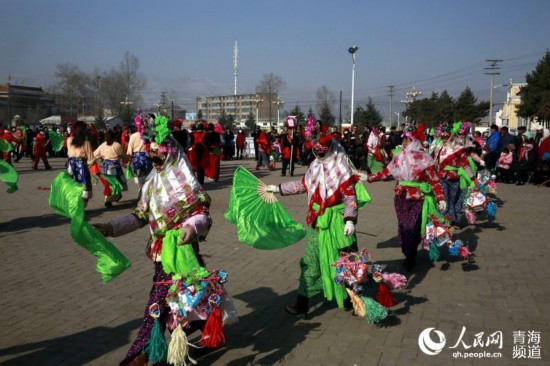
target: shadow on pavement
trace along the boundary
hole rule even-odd
[[[251,349],[246,351],[247,355],[231,361],[226,365],[275,364],[280,361],[297,346],[300,342],[304,341],[309,333],[320,329],[321,323],[308,321],[326,309],[316,308],[304,318],[290,315],[285,312],[284,307],[295,299],[296,293],[294,292],[279,296],[271,288],[261,287],[235,296],[233,297],[247,303],[247,307],[251,309],[250,313],[239,317],[239,323],[229,326],[224,330],[227,342],[226,346],[222,349],[210,350],[201,349],[197,350],[191,350],[191,356],[201,364],[213,364],[218,359],[229,349]]]
[[[68,224],[70,223],[70,219],[69,219],[57,214],[53,213],[44,215],[23,217],[16,218],[8,222],[2,223],[0,225],[0,232],[14,232],[26,229],[38,227],[45,228]],[[93,214],[91,216],[96,216],[101,213]]]
[[[0,349],[0,356],[6,356],[24,354],[3,362],[2,365],[28,365],[33,364],[38,365],[81,365],[94,360],[120,347],[127,345],[130,341],[129,334],[141,324],[141,319],[136,319],[113,328],[105,327],[100,327],[92,328],[82,332],[62,337]]]

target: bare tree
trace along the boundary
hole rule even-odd
[[[55,74],[57,81],[51,90],[54,95],[56,103],[60,106],[61,113],[71,115],[83,114],[92,109],[92,99],[93,91],[91,87],[90,77],[84,72],[79,69],[78,66],[69,63],[57,65]]]
[[[79,67],[68,63],[57,65],[56,76],[57,80],[50,92],[54,95],[56,102],[60,107],[62,114],[76,115],[81,114],[88,114],[97,115],[97,121],[102,120],[104,106],[127,121],[131,120],[132,114],[130,104],[135,107],[142,104],[141,93],[146,83],[146,78],[138,72],[139,68],[139,61],[136,56],[126,52],[121,63],[118,68],[112,68],[109,72],[103,73],[97,68],[91,73],[87,74],[79,69]]]
[[[130,121],[132,116],[130,104],[135,107],[142,104],[142,98],[140,94],[146,83],[146,78],[138,72],[139,66],[139,60],[134,56],[126,52],[118,69],[113,68],[102,78],[101,83],[102,94],[104,98],[106,106],[126,121]]]
[[[263,80],[257,85],[256,90],[257,93],[266,93],[267,101],[269,104],[269,122],[271,125],[272,117],[272,108],[275,96],[281,90],[285,87],[285,83],[281,77],[272,73],[267,73],[269,74],[264,74]]]

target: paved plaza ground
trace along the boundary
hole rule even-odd
[[[233,297],[241,322],[225,329],[227,342],[223,348],[209,352],[191,350],[200,365],[414,365],[550,365],[550,266],[547,259],[550,240],[550,188],[532,186],[498,185],[499,210],[495,222],[484,221],[458,231],[457,237],[468,243],[476,255],[471,263],[453,262],[447,270],[442,269],[443,262],[430,263],[425,252],[421,252],[418,268],[410,276],[407,288],[396,293],[399,304],[381,325],[372,325],[318,298],[306,318],[296,318],[285,313],[284,306],[295,299],[299,273],[299,260],[304,251],[305,241],[279,251],[259,251],[237,242],[236,228],[226,221],[223,215],[227,208],[233,172],[239,164],[253,170],[254,160],[223,162],[220,182],[207,182],[205,186],[213,201],[211,212],[214,222],[207,241],[200,246],[210,268],[223,267],[229,274],[227,289]],[[138,329],[151,286],[153,266],[144,253],[148,232],[146,228],[111,241],[133,262],[131,268],[109,284],[102,284],[95,267],[95,259],[70,239],[69,220],[54,213],[48,205],[49,185],[63,167],[64,159],[52,159],[54,170],[31,170],[29,159],[24,159],[15,165],[20,175],[19,192],[6,194],[1,185],[0,228],[0,365],[115,365],[122,360]],[[368,248],[387,271],[402,271],[402,256],[396,238],[397,228],[393,202],[393,182],[382,182],[366,186],[373,201],[360,212],[357,229],[360,248]],[[94,197],[87,209],[87,218],[90,223],[104,222],[135,207],[136,187],[131,181],[130,190],[113,209],[104,209],[100,186],[94,186]],[[426,328],[435,328],[428,340],[438,341],[437,330],[444,334],[446,343],[439,355],[425,355],[418,345],[419,334]],[[280,202],[298,222],[305,223],[306,195],[280,198]],[[257,176],[268,184],[302,177],[307,168],[298,166],[294,178],[279,176],[281,172],[258,171]],[[495,351],[503,355],[499,358],[489,358]],[[480,355],[484,358],[460,358]],[[196,341],[199,333],[189,337]]]

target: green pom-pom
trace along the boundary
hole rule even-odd
[[[363,299],[365,306],[366,317],[369,324],[374,324],[379,322],[387,317],[388,313],[386,309],[380,304],[371,298],[369,297],[363,297]]]
[[[166,362],[168,346],[159,322],[157,317],[154,321],[154,324],[149,341],[142,352],[148,355],[148,359],[151,363]]]
[[[402,145],[398,145],[397,147],[392,150],[391,151],[393,155],[393,156],[397,156],[401,151],[402,149]]]
[[[451,133],[453,134],[457,134],[460,130],[462,126],[462,121],[456,121],[458,122],[454,122],[453,125]]]
[[[439,248],[433,243],[431,243],[430,246],[429,251],[429,255],[430,261],[436,261],[440,259],[440,255]]]
[[[168,119],[164,116],[160,116],[155,119],[155,129],[156,133],[155,138],[155,142],[158,144],[162,144],[170,134],[170,131],[168,125]]]

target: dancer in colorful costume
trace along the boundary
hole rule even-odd
[[[421,143],[414,135],[411,127],[403,136],[403,148],[382,171],[366,176],[362,175],[360,179],[374,182],[387,179],[391,176],[398,180],[394,189],[395,195],[394,203],[398,222],[398,236],[401,249],[406,259],[403,265],[410,271],[415,267],[418,246],[423,238],[429,215],[437,213],[437,209],[445,212],[446,206],[445,198],[434,167],[435,163],[431,156],[424,151]],[[437,199],[437,208],[435,204]]]
[[[114,140],[114,135],[113,131],[109,130],[106,135],[106,139],[94,152],[94,157],[99,158],[103,160],[104,176],[112,189],[105,196],[105,207],[112,207],[112,202],[118,202],[122,197],[122,191],[127,191],[127,183],[122,164],[126,164],[128,159],[126,153],[122,150],[122,145]]]
[[[441,138],[441,142],[434,150],[432,155],[436,165],[437,173],[439,179],[445,196],[446,208],[442,213],[442,215],[451,219],[452,224],[459,225],[463,214],[463,205],[467,190],[474,185],[472,178],[474,174],[468,160],[468,153],[466,148],[460,141],[460,130],[464,128],[463,122],[458,122],[453,125],[453,130],[449,131],[449,126],[445,125],[439,126],[436,134]]]
[[[13,149],[14,151],[13,145],[17,143],[18,140],[17,137],[10,133],[10,131],[0,126],[0,150],[2,153],[2,160],[8,164],[12,165],[12,161],[11,159]]]
[[[351,309],[351,303],[343,285],[334,282],[336,268],[331,265],[338,260],[341,252],[354,252],[358,251],[355,233],[359,206],[367,203],[371,200],[361,183],[358,187],[363,193],[359,204],[355,186],[360,178],[355,172],[342,146],[329,135],[325,135],[328,125],[316,137],[313,125],[309,126],[307,138],[312,139],[312,149],[316,158],[310,165],[302,180],[268,186],[268,191],[288,195],[308,193],[308,210],[306,222],[312,229],[308,233],[305,256],[300,261],[301,273],[296,303],[287,305],[286,312],[296,315],[307,313],[309,299],[322,292],[327,300],[336,299],[338,306]]]
[[[374,126],[368,138],[366,145],[368,150],[367,161],[367,166],[370,173],[377,173],[384,168],[385,158],[385,152],[382,147],[378,129]]]
[[[84,201],[84,208],[87,204],[93,195],[92,186],[91,174],[89,166],[95,162],[91,145],[87,138],[88,134],[87,127],[85,122],[79,121],[73,127],[72,135],[67,138],[67,153],[68,157],[67,166],[67,171],[74,181],[84,185],[84,189],[82,193],[82,198]]]
[[[175,353],[171,351],[172,346],[183,345],[187,349],[187,342],[183,328],[190,328],[186,331],[191,333],[208,318],[203,334],[210,329],[209,324],[212,314],[221,323],[219,307],[227,302],[226,293],[211,281],[216,276],[216,283],[222,283],[224,275],[220,271],[206,272],[203,267],[204,262],[200,254],[199,241],[204,240],[211,226],[211,219],[209,214],[210,198],[198,181],[193,172],[186,154],[170,133],[167,124],[156,125],[156,134],[150,148],[149,153],[154,169],[145,182],[137,207],[133,213],[115,218],[108,223],[93,225],[106,236],[119,236],[133,231],[149,223],[151,238],[148,243],[147,254],[154,263],[153,285],[145,311],[145,315],[137,337],[121,364],[144,365],[148,362],[164,362],[184,364],[185,360],[174,361]],[[197,279],[194,295],[187,292],[179,297],[191,296],[198,302],[182,308],[178,305],[178,290]],[[164,331],[166,326],[173,330],[171,343],[167,351],[164,339]],[[200,342],[210,347],[209,339],[215,343],[223,339],[213,337]],[[157,343],[164,343],[163,352],[158,352]],[[211,295],[201,298],[203,292]],[[226,323],[226,314],[224,309],[223,320]]]
[[[147,131],[148,127],[147,119],[139,115],[135,117],[134,121],[137,131],[130,136],[127,151],[127,155],[131,160],[131,167],[135,182],[140,190],[152,168],[152,164],[147,152],[150,142],[150,138]]]

